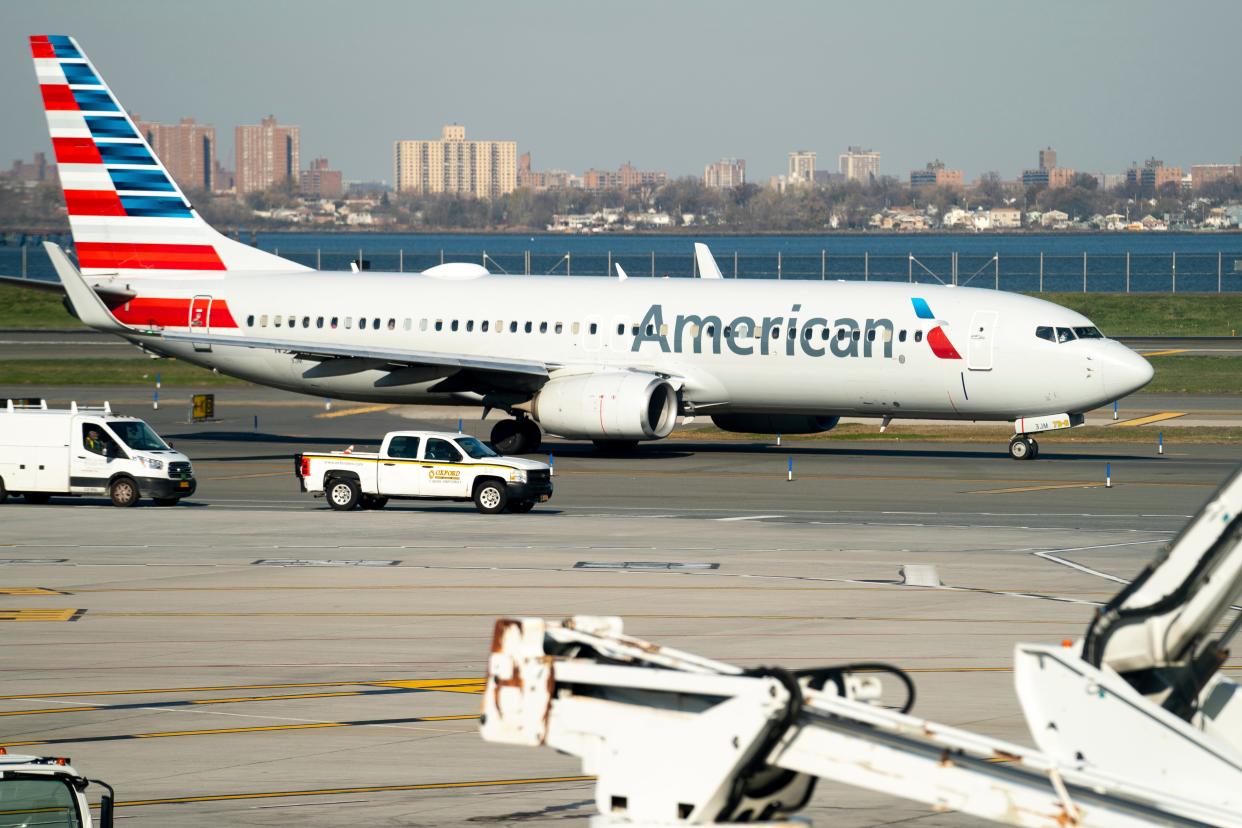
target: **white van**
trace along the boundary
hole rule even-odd
[[[73,402],[68,410],[49,409],[44,401],[36,405],[17,405],[10,399],[0,411],[0,504],[10,495],[22,495],[27,503],[46,503],[52,495],[107,495],[115,506],[134,506],[142,497],[150,497],[157,506],[170,506],[195,492],[196,484],[189,458],[167,445],[146,423],[138,418],[114,415],[107,403],[101,408],[80,408]]]

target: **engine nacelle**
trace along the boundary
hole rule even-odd
[[[838,423],[840,418],[836,416],[796,415],[790,414],[738,413],[712,415],[712,422],[723,431],[763,434],[807,434],[824,432],[833,429]]]
[[[600,440],[654,440],[667,437],[675,425],[678,407],[677,392],[670,380],[652,374],[620,371],[610,371],[551,379],[532,400],[531,414],[544,430],[561,437]]]

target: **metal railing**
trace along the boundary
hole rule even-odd
[[[1124,253],[1066,255],[947,252],[929,255],[852,253],[836,254],[826,247],[817,254],[743,254],[716,250],[717,262],[725,278],[866,281],[939,283],[1027,292],[1242,292],[1242,252],[1140,254]],[[516,252],[338,249],[282,250],[277,246],[270,251],[296,262],[320,270],[349,270],[352,262],[362,262],[364,269],[415,273],[446,262],[462,261],[482,264],[495,273],[515,275],[580,276],[613,276],[618,264],[632,277],[690,278],[698,274],[692,253],[545,252],[526,250]],[[55,274],[42,248],[22,247],[0,248],[0,274],[47,279]]]

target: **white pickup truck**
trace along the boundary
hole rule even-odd
[[[550,467],[544,463],[523,458],[503,456],[473,436],[431,431],[399,431],[386,434],[379,453],[355,452],[351,450],[321,453],[307,452],[295,456],[295,466],[303,491],[326,497],[331,508],[344,512],[358,507],[380,509],[392,498],[473,501],[480,512],[492,514],[507,510],[519,513],[529,512],[537,502],[548,501],[553,491]]]

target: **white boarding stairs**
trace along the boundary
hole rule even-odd
[[[911,716],[915,687],[905,672],[886,664],[858,664],[794,670],[741,668],[625,636],[619,618],[578,617],[559,623],[535,619],[500,619],[495,627],[483,708],[482,736],[490,742],[550,747],[581,758],[584,772],[597,776],[595,826],[656,826],[767,823],[789,820],[811,797],[816,779],[823,778],[1010,825],[1025,826],[1242,826],[1242,697],[1238,685],[1219,673],[1228,640],[1242,625],[1242,612],[1219,634],[1215,633],[1242,589],[1242,474],[1235,474],[1161,556],[1102,610],[1076,646],[1016,645],[1014,670],[1017,693],[1038,750]],[[908,692],[901,711],[881,706],[879,675],[897,676]]]

